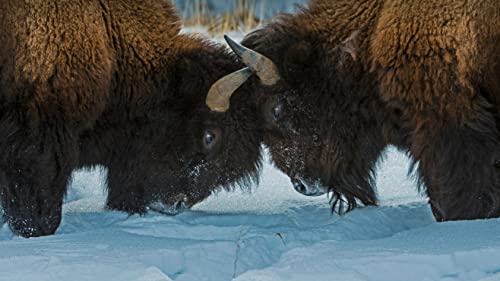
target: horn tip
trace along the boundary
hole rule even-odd
[[[238,57],[241,58],[243,53],[245,52],[245,48],[237,42],[231,38],[227,35],[224,35],[224,38],[227,43],[229,46]]]
[[[223,35],[225,36],[223,36],[225,40],[228,44],[235,43],[236,43],[229,35],[225,34]]]

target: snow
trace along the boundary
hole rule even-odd
[[[331,215],[326,197],[310,198],[297,194],[285,176],[266,162],[260,186],[250,191],[219,192],[191,210],[176,216],[167,216],[157,213],[150,213],[143,217],[103,210],[105,195],[105,170],[80,171],[75,173],[64,208],[63,221],[55,236],[25,239],[13,235],[5,224],[0,231],[0,280],[39,280],[43,281],[72,280],[175,281],[205,280],[272,281],[305,280],[371,280],[375,281],[426,280],[454,281],[459,280],[500,280],[500,224],[498,220],[436,223],[423,197],[417,193],[414,181],[406,177],[409,160],[391,147],[379,167],[377,184],[382,206],[357,209],[343,217]]]

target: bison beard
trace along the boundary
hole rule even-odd
[[[425,1],[412,2],[396,0],[334,1],[316,0],[296,15],[285,15],[245,38],[242,44],[272,60],[279,70],[281,80],[270,86],[255,79],[251,82],[257,94],[266,143],[270,149],[274,162],[293,179],[316,179],[334,194],[333,203],[347,201],[347,211],[357,206],[357,198],[365,204],[376,204],[372,179],[373,168],[385,146],[391,143],[410,154],[418,165],[419,180],[426,188],[435,217],[438,221],[496,217],[500,216],[500,172],[496,164],[500,158],[499,112],[500,106],[500,1],[442,1],[435,5]]]
[[[108,208],[133,213],[145,213],[150,204],[174,205],[180,200],[189,207],[205,198],[215,189],[239,184],[244,185],[256,179],[260,161],[261,133],[257,126],[255,103],[248,94],[236,93],[233,99],[233,108],[224,114],[211,112],[205,105],[205,97],[211,86],[217,79],[243,66],[223,48],[187,35],[180,35],[180,19],[169,1],[27,1],[7,0],[0,3],[0,39],[3,48],[0,54],[0,183],[0,196],[5,218],[12,230],[25,237],[53,234],[60,223],[62,202],[70,174],[75,168],[104,164],[108,169]],[[215,139],[208,146],[204,139],[205,134],[213,134]]]

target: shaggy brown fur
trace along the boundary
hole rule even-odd
[[[439,220],[474,219],[500,216],[500,114],[500,2],[495,0],[479,1],[429,1],[376,0],[350,1],[316,0],[296,15],[284,15],[264,28],[247,36],[243,44],[271,58],[281,70],[281,80],[276,86],[266,88],[257,84],[263,125],[266,129],[265,140],[278,167],[285,171],[300,188],[323,185],[333,192],[334,208],[347,201],[347,208],[340,207],[340,211],[353,209],[358,203],[357,198],[366,205],[377,204],[373,186],[373,173],[374,165],[387,144],[394,144],[411,154],[417,164],[421,183],[425,184],[435,216]]]
[[[53,234],[60,222],[62,201],[70,174],[74,168],[101,164],[108,168],[108,208],[143,214],[151,203],[173,204],[180,200],[190,206],[203,199],[215,188],[254,180],[258,169],[260,134],[255,116],[255,102],[246,94],[236,94],[232,102],[233,108],[225,114],[213,114],[204,104],[206,95],[212,83],[221,77],[241,67],[224,49],[194,37],[179,34],[180,28],[179,18],[170,3],[162,0],[137,1],[127,0],[56,0],[7,0],[0,3],[0,41],[3,47],[0,57],[0,150],[3,156],[0,162],[0,195],[6,221],[15,232],[27,237]]]

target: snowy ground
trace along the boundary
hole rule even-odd
[[[400,281],[423,280],[500,280],[500,224],[498,220],[442,223],[435,223],[424,198],[417,194],[414,183],[406,177],[408,161],[404,155],[389,149],[386,160],[380,164],[378,183],[382,206],[358,209],[341,218],[330,214],[325,197],[313,199],[295,194],[287,178],[268,164],[264,168],[261,185],[251,193],[237,192],[216,194],[190,211],[174,217],[153,213],[143,217],[136,216],[128,217],[124,213],[104,211],[104,171],[76,172],[64,210],[64,219],[56,235],[42,238],[25,239],[14,236],[5,225],[0,231],[0,280],[79,281],[119,280],[123,281],[208,280],[220,281],[229,280],[247,281],[362,280]]]

